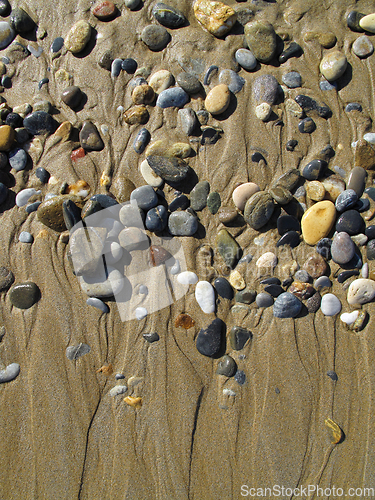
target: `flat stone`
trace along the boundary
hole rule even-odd
[[[214,287],[219,296],[220,296],[228,300],[232,300],[234,296],[233,288],[232,287],[228,280],[223,277],[219,277],[215,279],[214,283]]]
[[[61,95],[61,98],[63,102],[71,108],[73,109],[77,107],[80,103],[82,98],[82,92],[80,88],[76,86],[71,86],[66,88],[65,88]]]
[[[372,43],[368,37],[364,35],[356,39],[352,45],[352,49],[355,55],[356,55],[360,58],[365,58],[371,55],[374,51],[374,47]]]
[[[363,32],[364,30],[360,25],[359,23],[362,18],[366,16],[365,15],[357,11],[353,10],[354,11],[350,11],[346,18],[347,25],[352,31],[359,32]]]
[[[143,30],[141,34],[141,39],[147,46],[150,50],[155,51],[160,51],[164,49],[167,45],[171,39],[170,35],[166,29],[162,26],[156,25],[147,25]]]
[[[352,189],[348,189],[344,191],[337,197],[335,204],[336,209],[338,212],[342,212],[356,204],[358,197],[357,193]]]
[[[21,34],[26,33],[34,29],[36,25],[33,20],[26,11],[21,8],[13,8],[10,17],[10,25],[16,32]]]
[[[205,99],[205,107],[207,111],[213,115],[217,115],[222,113],[227,110],[230,102],[230,90],[226,84],[220,84],[212,88]]]
[[[367,227],[365,231],[365,235],[367,236],[369,240],[375,239],[375,225],[371,225]]]
[[[291,192],[284,187],[280,185],[276,186],[269,189],[269,193],[277,204],[283,205],[287,204],[292,200],[293,196]]]
[[[252,228],[257,230],[267,224],[273,213],[274,209],[274,203],[272,198],[270,194],[264,191],[260,191],[251,196],[246,203],[244,211],[244,219]]]
[[[157,196],[152,186],[146,185],[148,186],[142,186],[136,189],[131,193],[130,200],[135,200],[139,208],[146,210],[148,210],[156,206],[158,202]]]
[[[160,177],[168,183],[172,185],[177,185],[186,179],[188,175],[189,171],[189,167],[187,163],[182,159],[176,158],[169,158],[155,155],[151,155],[146,158],[149,165],[154,172]]]
[[[69,241],[69,254],[74,267],[75,274],[79,276],[96,270],[98,263],[101,259],[105,241],[105,235],[106,231],[102,231],[98,228],[80,226],[71,235]]]
[[[189,198],[185,195],[184,194],[180,194],[176,196],[176,198],[169,204],[168,208],[170,212],[173,212],[179,209],[184,210],[189,207],[190,203],[190,202]]]
[[[359,25],[362,29],[371,33],[375,33],[375,14],[373,13],[362,17],[359,21]]]
[[[129,74],[134,74],[137,69],[137,62],[132,58],[127,58],[123,59],[121,67],[122,67],[122,70]]]
[[[321,301],[321,295],[317,291],[313,296],[308,299],[306,305],[307,308],[309,313],[316,313],[320,307]]]
[[[288,231],[277,241],[276,246],[277,247],[283,246],[284,245],[288,245],[292,248],[294,248],[298,246],[300,242],[300,234],[295,231]]]
[[[325,200],[315,204],[306,211],[303,216],[301,222],[302,235],[305,241],[309,245],[316,245],[320,239],[327,237],[335,223],[336,213],[335,205],[331,201]]]
[[[348,234],[345,232],[339,232],[335,234],[332,243],[331,250],[331,254],[333,261],[340,265],[348,263],[353,257],[355,252],[355,245]]]
[[[365,223],[360,214],[355,210],[347,210],[339,217],[336,223],[336,232],[347,232],[350,236],[355,235],[360,233],[364,233],[365,229]]]
[[[207,206],[211,214],[216,214],[218,211],[221,205],[221,198],[219,193],[217,192],[213,192],[211,193],[210,193],[207,199]]]
[[[14,142],[15,138],[15,132],[13,128],[8,125],[1,125],[0,128],[0,151],[6,151],[10,149]]]
[[[280,91],[280,86],[278,82],[274,76],[269,74],[268,74],[257,77],[253,83],[253,94],[257,102],[265,102],[271,105],[275,104],[279,95]]]
[[[254,21],[246,24],[244,28],[246,42],[249,48],[259,62],[266,63],[270,62],[275,55],[277,46],[275,30],[271,24],[265,21]]]
[[[0,267],[0,292],[7,290],[13,284],[14,280],[14,275],[11,271],[4,267]]]
[[[231,92],[234,94],[236,94],[241,91],[245,83],[245,79],[243,78],[234,71],[229,69],[225,69],[220,72],[219,76],[219,80],[220,84],[226,84]]]
[[[181,108],[188,102],[189,98],[188,94],[180,87],[173,87],[162,91],[159,95],[156,102],[156,106],[158,106],[164,109],[171,107],[177,107]]]
[[[302,86],[302,78],[299,72],[295,71],[293,71],[283,74],[282,78],[282,82],[289,88],[297,88]]]
[[[322,296],[320,308],[322,312],[325,316],[334,316],[340,312],[341,310],[341,303],[339,299],[333,294],[332,293],[328,293]]]
[[[365,169],[361,167],[357,166],[352,169],[349,175],[347,186],[347,189],[351,189],[355,191],[356,193],[359,198],[362,194],[365,187],[365,180],[366,182],[367,173]]]
[[[293,318],[297,316],[301,311],[302,305],[301,301],[292,293],[288,292],[284,292],[277,297],[274,304],[273,311],[274,316],[280,318]]]
[[[35,111],[24,118],[23,123],[24,126],[31,135],[43,135],[53,133],[56,129],[56,123],[52,116],[44,111]]]
[[[241,290],[245,288],[246,284],[244,279],[242,275],[236,270],[231,270],[229,278],[229,282],[233,288],[237,290]]]
[[[354,156],[354,163],[356,167],[361,167],[367,170],[375,168],[375,151],[373,147],[364,139],[360,139],[356,144]]]
[[[258,293],[256,297],[256,303],[259,308],[266,308],[270,307],[274,304],[274,300],[272,296],[269,294],[265,292],[260,292],[262,293]]]
[[[326,276],[320,276],[322,277],[317,278],[314,283],[314,287],[319,291],[325,288],[330,288],[332,285],[332,283],[330,279]]]
[[[320,70],[324,77],[330,82],[334,81],[341,77],[344,73],[347,67],[347,61],[346,56],[342,53],[338,51],[334,51],[329,53],[322,58],[320,65]]]
[[[84,150],[89,151],[100,151],[104,148],[104,144],[95,125],[89,121],[84,121],[81,129],[79,134],[79,138],[81,146]]]
[[[266,285],[264,289],[265,292],[270,294],[271,296],[275,298],[285,291],[282,286],[275,284],[268,284],[270,285]]]
[[[282,186],[288,190],[291,191],[296,187],[300,179],[300,174],[299,170],[295,169],[291,169],[286,172],[286,173],[282,175],[277,179],[273,185],[278,185]]]
[[[67,50],[74,54],[79,53],[85,48],[90,39],[92,29],[90,24],[86,21],[80,20],[72,26],[72,27],[65,38],[64,43]]]
[[[186,108],[182,109],[179,109],[178,114],[182,130],[187,136],[191,136],[198,128],[198,120],[195,111],[191,108]]]
[[[34,305],[35,303],[39,301],[41,295],[38,286],[33,282],[29,282],[20,283],[13,285],[9,292],[9,299],[13,306],[20,309],[28,309]]]
[[[80,285],[82,289],[89,297],[106,298],[116,295],[121,291],[124,285],[124,277],[118,270],[110,266],[107,267],[107,271],[104,270],[104,266],[99,266],[96,272],[80,276],[79,279]]]
[[[304,264],[303,269],[307,271],[310,276],[314,279],[318,278],[326,274],[328,269],[327,263],[321,255],[317,253],[315,253],[308,258]]]
[[[41,193],[41,191],[34,188],[27,188],[22,190],[17,193],[16,198],[15,200],[18,207],[22,207],[26,205],[31,197],[37,195]]]
[[[234,189],[232,196],[233,201],[237,208],[242,211],[244,210],[246,203],[251,196],[261,190],[257,184],[250,182],[241,184],[241,185]]]
[[[297,43],[293,41],[283,50],[279,57],[279,62],[282,64],[288,60],[288,59],[301,56],[303,52],[302,47]]]
[[[181,313],[176,317],[175,322],[175,326],[176,328],[181,327],[187,330],[195,325],[195,322],[191,316],[185,313]]]
[[[168,214],[167,210],[164,206],[160,205],[158,207],[152,208],[147,212],[145,222],[146,228],[150,231],[163,231],[167,227],[168,219]]]
[[[177,83],[187,94],[192,95],[199,93],[202,89],[202,86],[200,82],[196,76],[190,73],[184,72],[183,73],[179,73],[176,78]]]
[[[210,33],[217,37],[223,37],[230,31],[236,21],[237,17],[236,12],[229,6],[219,1],[205,0],[195,0],[193,7],[195,16],[199,23]]]
[[[218,215],[219,221],[223,223],[225,225],[230,225],[236,220],[238,216],[238,212],[234,208],[228,207],[221,207],[218,211]]]
[[[16,33],[7,21],[1,21],[0,24],[0,49],[4,49],[5,48],[12,42],[16,35]]]
[[[171,72],[167,70],[159,70],[150,77],[149,84],[155,92],[159,93],[167,89],[173,85],[175,81],[173,76]]]
[[[16,172],[21,171],[25,169],[27,162],[28,159],[27,154],[24,149],[20,148],[15,148],[10,151],[8,156],[10,165]]]
[[[348,289],[347,298],[349,305],[359,305],[367,303],[372,301],[375,297],[375,280],[361,278],[353,281],[350,285]]]
[[[114,18],[117,12],[117,8],[113,2],[109,0],[103,0],[105,1],[100,1],[92,8],[92,12],[94,16],[100,20],[105,21],[110,20]]]
[[[170,214],[168,221],[168,228],[170,232],[173,236],[193,236],[197,232],[198,228],[198,219],[188,212],[182,211],[178,211]]]
[[[196,344],[197,350],[203,355],[210,357],[217,355],[221,348],[222,344],[222,338],[224,330],[224,324],[222,320],[216,317],[210,324],[207,328],[202,328],[199,333],[197,337]]]
[[[208,181],[199,181],[193,189],[190,194],[190,202],[191,208],[195,211],[201,211],[206,207],[207,203],[207,198],[209,193],[210,187]]]
[[[251,51],[247,49],[241,48],[242,49],[238,49],[235,53],[235,59],[240,66],[248,71],[251,71],[255,69],[257,65],[257,61],[256,58]]]
[[[241,248],[236,241],[226,229],[221,229],[218,233],[215,241],[216,245],[216,249],[223,259],[227,266],[231,268],[235,267],[236,264],[241,255]]]
[[[309,299],[312,295],[313,296],[316,291],[313,286],[307,282],[296,281],[296,275],[295,278],[295,282],[294,280],[288,289],[288,293],[289,292],[296,296],[298,299],[303,300]]]
[[[195,293],[195,297],[197,302],[201,309],[204,313],[209,314],[215,312],[215,292],[213,286],[207,281],[200,281],[196,284]]]

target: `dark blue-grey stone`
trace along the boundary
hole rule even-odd
[[[85,120],[82,125],[81,129],[79,133],[79,138],[81,147],[87,151],[101,151],[104,147],[104,143],[100,136],[97,128],[91,121]]]
[[[257,61],[255,57],[251,51],[247,49],[243,48],[237,50],[235,54],[235,58],[238,64],[243,68],[249,71],[255,69],[257,65]]]
[[[282,76],[282,82],[289,88],[296,88],[301,87],[302,83],[302,78],[299,72],[296,71],[292,71],[287,73]]]
[[[2,152],[0,152],[0,170],[3,170],[8,167],[9,163],[8,161],[8,157],[6,153]]]
[[[151,231],[162,231],[166,228],[168,221],[168,213],[165,207],[159,204],[158,206],[149,210],[146,215],[145,224],[147,229]]]
[[[335,90],[337,89],[337,82],[330,82],[324,79],[320,81],[319,86],[322,91],[326,91]]]
[[[30,135],[27,130],[23,127],[21,127],[16,129],[15,130],[15,137],[18,144],[23,144],[30,139]]]
[[[20,171],[25,169],[27,162],[27,154],[24,149],[20,148],[14,148],[16,149],[12,149],[9,153],[9,163],[12,168],[17,171]]]
[[[168,228],[171,234],[175,236],[193,236],[197,232],[198,228],[198,222],[197,218],[188,212],[184,211],[177,211],[170,214],[168,221]]]
[[[289,59],[293,57],[298,57],[302,55],[303,51],[301,47],[298,43],[294,42],[291,42],[289,46],[281,53],[279,57],[279,61],[281,64],[285,62]]]
[[[82,220],[81,217],[81,209],[71,200],[67,200],[63,202],[62,210],[63,208],[63,214],[64,220],[66,227],[69,231],[78,223]]]
[[[34,29],[36,25],[33,20],[28,13],[21,8],[13,8],[10,17],[9,23],[16,32],[21,34],[26,33]]]
[[[219,361],[216,373],[227,377],[231,377],[236,373],[237,369],[237,365],[235,361],[232,357],[228,355],[224,355],[224,357]]]
[[[305,112],[311,111],[316,112],[319,116],[324,118],[328,118],[332,116],[332,112],[330,108],[325,104],[319,105],[316,100],[306,95],[300,94],[295,97],[295,100],[301,107]],[[315,130],[315,123],[313,124],[310,122],[304,122],[310,124],[304,128],[309,128],[310,126],[311,131]],[[312,132],[307,132],[310,133]]]
[[[1,79],[1,85],[5,88],[10,89],[12,86],[12,82],[11,78],[7,75],[3,75]]]
[[[359,212],[361,213],[367,211],[370,207],[370,201],[366,198],[360,198],[354,206],[353,208]]]
[[[164,3],[156,3],[152,10],[152,14],[159,23],[166,27],[174,29],[179,27],[185,24],[186,20],[185,16],[179,10]]]
[[[276,277],[269,277],[260,281],[260,284],[269,285],[280,285],[281,283],[281,281]]]
[[[134,141],[133,146],[134,149],[136,153],[141,154],[145,149],[151,137],[150,133],[146,128],[142,128],[138,133]]]
[[[205,110],[200,110],[196,112],[196,115],[201,125],[206,125],[209,119],[209,113]]]
[[[273,308],[273,313],[275,317],[282,318],[293,318],[297,316],[301,311],[302,305],[301,301],[293,294],[289,292],[284,292],[276,298]]]
[[[346,113],[347,112],[356,111],[362,112],[362,106],[360,103],[352,102],[353,103],[348,103],[345,108]]]
[[[346,189],[346,190],[339,194],[339,195],[336,200],[335,205],[336,209],[338,212],[342,212],[353,206],[357,202],[358,198],[358,196],[356,192],[352,189]]]
[[[152,343],[158,341],[160,337],[159,336],[156,332],[152,332],[154,333],[149,333],[143,334],[143,337],[147,342]]]
[[[256,291],[251,289],[246,288],[240,291],[239,291],[235,294],[235,298],[236,302],[244,303],[246,304],[250,304],[254,302],[256,298],[257,293]]]
[[[366,188],[364,192],[374,201],[375,201],[375,188],[373,187],[369,187],[367,188]]]
[[[328,238],[323,238],[317,243],[316,247],[316,251],[321,255],[327,260],[331,260],[331,252],[332,240]]]
[[[189,167],[187,163],[182,159],[178,158],[169,158],[155,155],[151,155],[146,158],[149,165],[153,171],[168,183],[172,185],[176,185],[180,183],[185,180],[189,172]]]
[[[40,201],[36,201],[26,206],[26,212],[29,214],[37,210],[39,206],[42,202]]]
[[[234,326],[231,330],[229,336],[229,338],[232,349],[237,350],[241,350],[244,346],[248,340],[252,338],[252,334],[248,329],[238,326]]]
[[[217,277],[214,282],[214,286],[218,294],[219,295],[224,298],[230,300],[232,300],[234,296],[234,292],[232,287],[228,281],[228,280],[223,277]]]
[[[198,182],[191,192],[190,195],[190,204],[192,209],[196,211],[200,211],[204,209],[207,203],[207,199],[210,189],[210,185],[208,181],[202,181]]]
[[[307,164],[304,168],[302,172],[302,176],[309,181],[316,180],[323,174],[327,166],[327,162],[323,160],[313,160]]]
[[[278,82],[274,76],[267,74],[256,78],[253,83],[253,93],[255,98],[257,102],[265,102],[271,105],[276,103],[278,97],[281,90],[280,86]]]
[[[369,240],[375,239],[375,225],[371,225],[367,227],[365,231],[365,235],[367,236]]]
[[[46,169],[42,167],[38,167],[35,172],[36,177],[43,183],[45,184],[49,181],[50,175],[48,171]]]
[[[189,95],[180,87],[173,87],[162,91],[159,95],[156,102],[156,106],[164,109],[170,107],[177,107],[182,108],[189,100]]]
[[[190,73],[184,72],[180,73],[176,76],[176,81],[179,86],[187,93],[190,95],[193,95],[198,93],[202,90],[202,86],[200,82],[196,76]]]
[[[369,260],[375,260],[375,240],[370,240],[367,244],[366,248],[367,258]]]
[[[285,234],[290,231],[299,231],[301,230],[300,223],[296,218],[291,215],[286,214],[278,217],[277,222],[277,228],[280,235],[281,237]]]
[[[117,77],[120,75],[122,68],[122,64],[123,60],[120,58],[116,58],[112,61],[111,68],[111,74],[113,77]]]
[[[316,127],[316,125],[312,118],[308,117],[301,120],[298,125],[298,128],[301,133],[307,133],[309,134],[315,131]]]
[[[346,19],[347,25],[352,31],[359,32],[363,32],[366,30],[363,30],[359,24],[360,20],[366,15],[354,10],[349,12]]]
[[[10,112],[7,116],[5,122],[5,124],[10,126],[14,128],[21,127],[23,122],[23,118],[17,113]]]
[[[42,79],[38,82],[38,88],[40,91],[43,86],[43,85],[50,83],[49,82],[49,78],[44,78]]]
[[[0,182],[0,204],[4,203],[5,199],[6,200],[8,193],[8,189],[4,184]]]
[[[202,132],[201,141],[201,145],[214,144],[217,142],[220,137],[220,132],[215,128],[208,126],[206,127],[202,128],[203,134]]]
[[[294,248],[298,246],[300,242],[300,234],[295,231],[288,231],[279,239],[275,247],[279,247],[284,245],[288,245],[292,248]]]
[[[202,328],[199,333],[197,337],[196,344],[197,349],[201,354],[206,356],[211,357],[215,356],[220,351],[222,344],[222,337],[224,330],[224,324],[222,320],[216,317],[212,322],[207,328]]]
[[[125,58],[127,59],[122,60],[122,64],[121,66],[124,71],[129,74],[134,74],[137,68],[137,63],[134,59],[130,58]]]
[[[318,291],[324,288],[329,288],[332,286],[332,282],[331,281],[328,277],[323,275],[316,279],[314,283],[314,286]]]
[[[258,307],[262,307],[267,308],[273,305],[274,301],[272,296],[269,294],[265,292],[260,292],[262,293],[258,293],[256,297],[256,303]]]
[[[240,92],[243,87],[245,83],[245,79],[238,75],[235,71],[227,69],[225,69],[220,72],[219,77],[219,82],[222,84],[226,84],[231,92],[234,94]]]
[[[53,133],[56,129],[57,124],[51,115],[43,111],[35,111],[25,117],[23,121],[23,125],[31,135],[41,135]]]
[[[50,49],[52,53],[56,53],[60,51],[63,48],[64,44],[64,40],[62,37],[58,37],[54,39],[50,47]]]
[[[0,16],[5,17],[6,17],[10,14],[11,10],[11,6],[8,0],[0,0]]]
[[[327,376],[329,376],[333,381],[337,381],[338,379],[338,377],[335,371],[330,370],[327,372]]]
[[[286,291],[279,285],[273,284],[269,284],[271,285],[266,285],[264,289],[265,292],[270,294],[273,297],[277,297],[282,293]]]
[[[241,370],[237,370],[236,374],[235,374],[234,378],[239,385],[244,385],[246,381],[246,377],[245,372]]]
[[[173,212],[179,209],[183,210],[189,207],[190,203],[189,199],[186,195],[182,194],[180,194],[169,204],[168,208],[170,212]]]
[[[344,271],[338,274],[337,280],[340,284],[345,282],[348,279],[353,276],[357,276],[359,275],[359,271],[355,270],[350,270],[352,271]]]
[[[108,208],[112,206],[117,205],[118,203],[115,199],[107,195],[101,194],[94,194],[90,199],[91,201],[98,202],[101,206],[104,210],[104,208]]]
[[[130,196],[130,201],[135,200],[137,203],[139,208],[146,210],[148,210],[156,206],[158,202],[158,198],[152,186],[146,185],[138,188],[133,191]]]
[[[337,232],[347,232],[350,236],[366,232],[365,231],[365,223],[358,211],[354,210],[348,210],[343,213],[338,219],[336,223],[336,227],[335,228]]]
[[[218,72],[219,67],[215,65],[211,65],[208,69],[205,74],[204,81],[204,85],[208,85],[210,84],[210,80],[212,75]]]
[[[141,38],[143,42],[147,45],[150,50],[155,51],[159,51],[165,48],[169,42],[171,38],[169,33],[163,26],[155,25],[147,25],[143,30],[141,34]]]
[[[121,373],[117,373],[115,376],[115,379],[118,380],[125,379],[125,376],[122,374]]]

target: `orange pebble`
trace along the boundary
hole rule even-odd
[[[83,158],[85,155],[86,154],[84,149],[81,147],[77,149],[73,151],[72,150],[71,156],[71,160],[75,162],[76,161],[80,158]]]
[[[128,396],[124,398],[124,402],[133,407],[136,409],[138,409],[142,407],[142,398],[140,397],[136,397]]]
[[[108,365],[103,365],[98,371],[97,369],[97,373],[102,373],[107,377],[109,377],[113,372],[113,368],[111,363]]]
[[[195,325],[195,322],[191,316],[185,313],[182,313],[178,315],[175,320],[175,327],[182,327],[186,329],[188,329]]]

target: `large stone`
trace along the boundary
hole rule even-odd
[[[194,13],[196,18],[203,27],[212,34],[217,37],[223,37],[231,30],[237,18],[236,12],[230,7],[222,2],[209,0],[196,0],[194,4]]]
[[[335,205],[331,201],[325,200],[315,204],[306,211],[303,216],[301,221],[302,235],[306,243],[310,245],[315,245],[321,239],[327,236],[335,223],[336,213]]]
[[[346,57],[343,53],[338,51],[334,51],[329,53],[322,58],[320,65],[320,70],[324,77],[330,82],[334,81],[341,77],[344,73],[346,69],[347,65],[347,61]]]
[[[347,298],[349,305],[359,305],[367,303],[372,301],[375,297],[375,280],[361,278],[352,282],[348,289]]]
[[[64,201],[71,200],[75,203],[82,208],[83,204],[82,199],[78,197],[70,195],[58,195],[47,200],[40,204],[37,210],[37,216],[38,220],[51,229],[58,232],[62,232],[67,229],[65,224],[63,212],[63,205]]]
[[[274,210],[274,203],[271,195],[264,191],[260,191],[251,196],[251,197],[246,203],[244,211],[244,219],[252,228],[257,230],[264,226],[268,222],[272,215]]]
[[[91,36],[91,25],[87,21],[81,20],[72,26],[65,39],[64,43],[67,50],[75,54],[81,52],[86,46]]]
[[[265,21],[254,21],[246,24],[244,29],[246,41],[249,48],[258,61],[265,63],[270,62],[274,56],[276,51],[276,34],[272,25]]]

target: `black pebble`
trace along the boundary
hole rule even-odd
[[[121,65],[122,69],[123,70],[129,74],[134,74],[137,68],[137,63],[134,59],[130,58],[127,58],[123,60]]]
[[[316,248],[317,253],[318,253],[323,256],[326,260],[330,260],[331,258],[331,250],[332,240],[328,238],[323,238],[317,243]]]
[[[1,85],[6,88],[9,89],[12,87],[12,81],[10,77],[6,75],[4,75],[1,79]]]
[[[285,292],[285,291],[281,286],[272,284],[273,285],[269,285],[265,286],[264,291],[268,293],[274,297],[278,297],[280,294]]]
[[[285,288],[288,288],[293,282],[293,278],[291,277],[290,277],[286,279],[282,282],[282,286]]]
[[[40,91],[43,86],[43,85],[50,83],[49,82],[49,78],[44,78],[40,80],[38,84],[38,88]]]
[[[365,15],[357,11],[351,11],[348,15],[346,19],[347,23],[347,25],[352,31],[359,32],[364,32],[364,30],[360,27],[359,22]]]
[[[338,379],[338,377],[335,371],[329,370],[327,373],[327,374],[333,381],[337,381]]]
[[[232,300],[234,296],[234,292],[232,287],[228,281],[223,277],[217,277],[214,282],[214,286],[218,294],[219,295],[224,298],[230,300]]]
[[[182,194],[180,195],[179,195],[169,204],[168,208],[170,212],[176,211],[177,209],[181,209],[183,210],[189,207],[190,203],[189,199],[186,195]]]
[[[270,278],[266,278],[260,281],[260,284],[269,285],[280,285],[281,283],[281,281],[276,277],[268,277]]]
[[[295,147],[298,145],[298,141],[293,139],[291,140],[289,140],[286,144],[286,150],[291,152],[294,151]]]
[[[279,62],[282,63],[286,62],[289,59],[293,57],[298,57],[302,55],[303,51],[301,47],[298,43],[294,42],[291,42],[289,46],[280,54],[279,58]]]
[[[367,227],[365,231],[365,235],[367,236],[369,240],[375,239],[375,225],[371,225]]]
[[[82,99],[82,93],[81,89],[77,86],[70,86],[66,88],[62,91],[61,97],[62,101],[68,106],[73,109],[77,107],[80,103]]]
[[[4,152],[0,152],[0,170],[4,170],[8,165],[8,157]]]
[[[367,211],[370,207],[370,201],[366,198],[360,198],[357,202],[353,207],[354,210],[356,210],[361,213]]]
[[[232,349],[237,350],[241,350],[244,346],[248,340],[252,338],[252,333],[247,329],[239,326],[235,326],[231,329],[229,337]]]
[[[358,211],[354,210],[348,210],[341,215],[338,219],[336,223],[336,232],[347,232],[350,236],[366,232],[365,231],[365,223]]]
[[[49,133],[54,133],[57,124],[51,115],[43,111],[35,111],[24,118],[23,125],[31,135],[43,135]]]
[[[238,370],[235,375],[234,378],[237,382],[239,385],[243,385],[246,381],[246,376],[244,371],[240,370]]]
[[[317,180],[324,172],[327,166],[327,162],[323,160],[313,160],[307,164],[304,168],[302,172],[302,176],[306,179],[311,181],[313,180]]]
[[[156,332],[151,333],[143,334],[143,337],[147,342],[152,343],[158,341],[160,337],[159,336]]]
[[[36,177],[43,183],[45,184],[49,181],[50,175],[48,171],[42,167],[38,167],[35,172]]]
[[[367,254],[367,259],[370,260],[375,260],[375,238],[374,240],[370,240],[367,244],[366,248]]]
[[[300,242],[300,234],[295,231],[288,231],[279,239],[275,247],[279,247],[284,245],[288,245],[292,248],[294,248],[298,246]]]
[[[109,208],[109,207],[117,205],[118,203],[115,199],[108,195],[102,194],[94,194],[90,199],[90,200],[99,202],[103,209],[104,208]]]
[[[18,113],[14,113],[12,112],[8,114],[5,121],[5,124],[15,128],[21,127],[23,122],[23,119]]]
[[[222,320],[216,317],[212,322],[207,328],[202,328],[199,333],[197,337],[196,344],[197,350],[203,355],[211,357],[215,356],[220,350],[222,342],[222,335],[224,328],[224,324]]]
[[[220,137],[219,131],[214,128],[210,127],[206,127],[203,131],[201,138],[201,145],[211,144],[215,144],[218,140]]]
[[[300,231],[300,223],[296,218],[291,215],[282,215],[278,217],[277,222],[277,228],[280,235],[281,237],[289,231]]]
[[[23,9],[19,8],[14,8],[11,13],[9,22],[11,26],[16,32],[21,33],[26,33],[35,28],[35,24],[31,17]]]
[[[316,127],[316,125],[312,118],[308,117],[301,120],[298,125],[298,128],[301,133],[307,133],[309,134],[315,131]]]
[[[111,53],[109,51],[105,51],[99,59],[98,64],[100,67],[109,71],[111,70],[111,66],[113,61],[113,57]]]
[[[343,283],[348,279],[353,276],[359,275],[359,271],[353,270],[349,271],[344,271],[339,274],[337,278],[337,280],[339,283]]]
[[[82,220],[81,217],[81,210],[72,200],[68,200],[63,202],[63,207],[62,205],[64,221],[67,229],[70,231],[74,226]]]
[[[259,152],[256,152],[252,154],[251,159],[252,161],[257,163],[261,161],[262,160],[264,160],[264,156]]]
[[[275,389],[275,393],[278,394],[280,394],[280,390],[276,387]]]
[[[5,17],[6,17],[10,14],[11,10],[11,8],[10,4],[8,0],[0,0],[0,16]]]
[[[64,40],[62,37],[58,37],[54,39],[51,45],[50,49],[52,53],[56,53],[60,51],[62,48],[64,44]]]
[[[347,112],[356,111],[362,112],[362,107],[360,103],[352,102],[353,103],[348,103],[345,108],[346,113]]]

